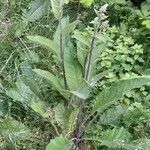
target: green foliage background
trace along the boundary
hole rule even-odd
[[[132,150],[140,147],[146,150],[150,150],[150,112],[149,77],[150,37],[150,3],[148,0],[142,3],[140,8],[134,6],[130,1],[118,0],[112,0],[108,1],[104,0],[80,0],[80,6],[78,1],[72,1],[64,6],[64,16],[69,16],[70,20],[66,17],[63,21],[69,23],[74,22],[80,13],[80,21],[76,29],[72,28],[71,38],[73,45],[66,45],[72,50],[70,54],[66,55],[67,64],[72,64],[71,68],[66,65],[67,72],[66,74],[71,92],[80,97],[89,98],[85,101],[84,114],[85,128],[82,147],[88,150],[94,149],[96,150],[101,149],[105,150],[110,149],[125,149]],[[78,104],[78,100],[71,102],[75,105],[66,110],[65,102],[68,97],[68,93],[61,90],[62,81],[62,71],[56,58],[52,53],[51,45],[53,41],[58,41],[59,30],[57,29],[58,21],[56,18],[59,16],[57,9],[52,10],[52,4],[50,0],[28,0],[24,1],[16,0],[9,1],[1,0],[0,5],[0,100],[0,149],[17,150],[17,149],[50,150],[74,149],[73,138],[78,111],[78,107],[73,107]],[[106,44],[104,50],[97,53],[96,66],[94,63],[95,74],[103,73],[94,87],[92,87],[92,93],[89,97],[89,88],[85,90],[86,82],[79,90],[75,91],[79,84],[79,80],[85,55],[81,50],[88,51],[87,47],[92,37],[93,31],[93,21],[96,17],[94,10],[107,3],[108,3],[107,19],[109,22],[109,26],[102,28],[96,40],[96,46],[101,46],[101,43]],[[54,40],[51,41],[44,38],[37,41],[37,37],[27,37],[27,35],[40,35]],[[60,83],[56,84],[53,82],[58,79],[51,75],[55,75],[60,79]],[[47,72],[43,72],[39,69],[46,70],[53,74],[48,74],[49,78],[47,78]],[[128,89],[124,90],[125,85],[124,80],[128,81],[127,85]],[[79,77],[74,76],[79,69]],[[139,81],[134,83],[133,78],[137,78]],[[50,81],[44,80],[38,73]],[[50,86],[49,81],[53,83],[56,86]],[[108,103],[111,96],[113,103]],[[28,39],[38,44],[32,44]],[[95,114],[90,119],[91,112]],[[77,48],[77,54],[73,47]],[[139,79],[139,75],[145,77]],[[55,0],[54,5],[59,2]],[[109,95],[108,100],[105,94]],[[95,48],[95,53],[99,50]],[[74,61],[76,59],[80,60],[78,62]],[[117,93],[113,95],[113,90]],[[100,97],[103,101],[98,101]],[[98,113],[95,113],[94,107]],[[117,100],[113,101],[117,96]],[[95,120],[92,119],[96,116]],[[41,44],[46,43],[46,45]]]

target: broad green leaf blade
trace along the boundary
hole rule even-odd
[[[19,101],[24,103],[31,104],[35,102],[40,101],[39,97],[30,89],[30,87],[25,84],[22,79],[18,79],[16,83],[15,82],[15,87],[12,88],[6,91],[6,95],[7,95],[13,99],[15,101]]]
[[[32,1],[29,5],[29,10],[24,10],[23,15],[23,20],[26,20],[30,22],[33,22],[39,19],[44,15],[46,14],[44,13],[47,13],[50,7],[50,0],[36,0]]]
[[[70,23],[65,26],[62,30],[62,34],[65,36],[69,35],[72,31],[73,32],[77,25],[78,24],[81,22],[78,20],[75,21]]]
[[[40,45],[45,48],[49,50],[51,50],[49,51],[58,56],[59,52],[59,46],[56,45],[58,44],[54,44],[53,41],[52,41],[49,39],[48,38],[36,35],[37,36],[27,36],[28,39],[33,42]]]
[[[78,97],[84,100],[90,97],[90,94],[92,90],[92,88],[87,82],[83,80],[82,84],[81,85],[78,89],[79,90],[73,91],[70,92],[72,93]]]
[[[70,23],[69,16],[65,16],[67,17],[63,17],[61,20],[61,25],[62,31],[60,32],[60,27],[60,23],[59,23],[55,33],[54,36],[54,40],[52,41],[58,45],[60,45],[60,33],[61,33],[62,34],[62,38],[64,47],[68,44],[70,37],[71,32],[73,32],[79,22],[79,20],[77,20],[73,22]]]
[[[87,46],[79,41],[76,41],[77,47],[77,54],[78,60],[82,66],[83,67],[84,67],[86,58],[88,53],[88,51]]]
[[[75,50],[72,44],[69,45],[68,43],[68,47],[65,47],[64,58],[65,74],[67,82],[68,85],[70,90],[77,90],[80,86],[83,80],[82,77],[82,68],[77,59],[75,56]]]
[[[48,81],[49,81],[52,86],[62,95],[66,98],[68,99],[69,95],[67,91],[65,91],[63,85],[61,83],[59,78],[58,78],[54,75],[47,71],[46,71],[39,69],[34,69],[35,72]]]
[[[115,83],[109,88],[106,89],[99,94],[95,99],[94,106],[93,105],[93,109],[94,113],[96,111],[100,111],[104,109],[105,109],[116,101],[118,100],[125,94],[131,90],[135,88],[138,88],[144,85],[147,85],[150,81],[150,76],[140,76],[142,77],[137,77],[129,79],[123,80],[121,80]]]
[[[86,33],[82,32],[78,31],[80,30],[75,30],[74,33],[73,37],[78,41],[83,44],[87,46],[89,46],[90,42],[91,42],[91,38],[88,37]],[[90,37],[92,36],[90,35],[89,35]]]
[[[91,78],[94,78],[92,77],[96,75],[96,70],[97,60],[99,59],[100,55],[102,52],[103,51],[104,51],[106,47],[106,43],[105,42],[101,43],[99,45],[94,47],[92,51],[92,54],[90,63],[89,72],[88,79],[90,82]],[[86,70],[88,66],[88,65],[87,63],[86,66]]]
[[[46,150],[71,150],[73,143],[65,137],[61,136],[57,137],[56,138],[51,140],[51,142],[47,145]]]
[[[36,103],[31,104],[31,108],[36,112],[40,114],[41,116],[45,117],[45,113],[44,106],[43,104],[39,102],[34,102]]]
[[[92,87],[95,86],[96,83],[101,79],[108,73],[111,71],[109,70],[102,72],[92,77],[92,78],[89,83],[91,87],[92,85]]]

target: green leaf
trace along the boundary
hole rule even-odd
[[[45,48],[49,50],[51,50],[49,51],[56,55],[58,56],[59,52],[59,47],[56,43],[55,45],[54,42],[49,39],[48,38],[36,35],[37,36],[27,36],[28,39],[33,42],[40,45]]]
[[[78,109],[76,109],[76,110],[71,112],[69,118],[67,128],[67,135],[71,135],[75,130],[77,117],[78,113]]]
[[[55,119],[58,125],[63,129],[65,127],[66,121],[65,112],[65,108],[62,104],[58,104],[54,109],[55,115]]]
[[[60,10],[64,8],[62,8],[65,3],[66,4],[70,3],[69,2],[69,0],[51,0],[51,4],[53,13],[56,19],[59,19],[61,15],[61,11],[63,10]],[[64,3],[64,4],[63,4],[63,3]]]
[[[79,85],[79,88],[75,91],[71,91],[71,93],[72,93],[78,97],[84,100],[85,99],[89,98],[90,96],[90,94],[92,90],[91,86],[85,81],[84,82],[84,79],[82,83],[80,87]]]
[[[31,2],[28,7],[29,7],[29,10],[24,10],[23,13],[23,20],[26,20],[30,22],[33,22],[39,19],[47,12],[48,12],[48,11],[50,7],[50,0],[35,0]]]
[[[54,75],[47,71],[46,71],[39,69],[34,69],[35,72],[48,81],[49,81],[52,86],[63,96],[68,99],[69,95],[67,91],[65,91],[63,85],[61,83],[59,78],[58,78]]]
[[[84,5],[86,7],[90,7],[94,2],[94,0],[80,0],[80,3]]]
[[[94,106],[93,105],[93,109],[94,113],[96,111],[100,111],[107,108],[109,106],[118,100],[125,94],[135,88],[138,88],[144,85],[145,85],[150,82],[150,77],[148,76],[140,76],[142,77],[137,77],[129,79],[123,80],[121,80],[115,83],[109,88],[106,89],[99,94],[95,99]]]
[[[119,4],[126,4],[126,1],[124,0],[109,0],[109,4],[116,4],[114,3]]]
[[[77,90],[80,86],[83,80],[82,77],[82,68],[80,64],[75,56],[75,50],[73,46],[72,45],[72,44],[69,45],[68,43],[68,47],[65,47],[64,58],[65,74],[65,75],[67,82],[68,85],[70,90]]]
[[[69,35],[70,32],[72,31],[68,29],[69,32],[67,32],[66,36],[65,33],[66,31],[64,30],[67,30],[66,27],[69,26],[70,22],[69,21],[69,16],[65,17],[63,17],[61,21],[62,35],[63,44],[65,47],[68,42],[70,38]],[[54,38],[53,42],[60,46],[60,23],[59,23],[55,33],[54,36]]]
[[[71,150],[73,143],[65,137],[61,136],[57,137],[56,138],[51,140],[51,142],[47,145],[46,150]]]
[[[96,72],[97,62],[99,58],[101,53],[103,52],[101,51],[104,51],[106,47],[106,43],[100,43],[99,45],[93,48],[92,53],[90,64],[89,73],[89,78],[88,76],[89,82],[96,74]]]
[[[140,139],[133,141],[130,143],[125,145],[124,148],[128,150],[135,150],[140,148],[142,150],[149,150],[150,148],[150,139],[144,138],[145,139]]]
[[[149,29],[150,29],[150,20],[145,20],[142,22],[143,26],[144,24],[146,28]]]
[[[45,113],[44,107],[42,103],[38,102],[31,104],[31,108],[42,116],[44,117]]]
[[[128,143],[131,137],[130,133],[125,129],[122,127],[121,128],[117,129],[119,128],[113,128],[115,129],[103,131],[100,138],[101,142],[101,145],[104,145],[110,148],[118,148],[118,149],[123,147],[125,143]]]
[[[17,146],[18,148],[21,143],[22,145],[22,142],[28,140],[30,137],[31,139],[30,135],[29,130],[21,123],[12,119],[13,118],[6,118],[2,119],[1,117],[0,120],[0,138],[4,141],[2,142],[1,143],[1,149],[4,145],[5,148],[3,149],[16,149]]]
[[[77,54],[78,60],[82,66],[83,67],[84,67],[86,58],[88,53],[87,46],[79,41],[76,41],[77,47]]]
[[[92,77],[89,83],[91,87],[92,85],[92,87],[95,86],[96,83],[101,79],[108,73],[111,71],[109,70],[102,72]]]
[[[62,34],[65,36],[69,35],[72,31],[73,32],[77,25],[78,24],[81,22],[78,20],[75,21],[70,23],[65,26],[62,30]]]
[[[18,79],[16,83],[15,82],[15,87],[12,88],[6,91],[6,94],[11,97],[14,101],[18,101],[23,102],[29,104],[31,104],[35,102],[40,101],[39,97],[30,89],[30,87],[25,84],[22,79]]]

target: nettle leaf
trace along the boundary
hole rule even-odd
[[[133,141],[130,143],[125,145],[124,148],[128,150],[134,150],[138,149],[145,150],[149,150],[150,148],[150,139],[144,138],[145,139],[140,139]]]
[[[130,140],[131,136],[129,132],[125,129],[122,127],[121,128],[117,129],[119,128],[113,128],[115,129],[103,131],[100,138],[101,142],[101,145],[104,145],[110,148],[120,148],[124,147],[125,142],[127,144]]]
[[[71,149],[73,145],[72,141],[68,140],[67,138],[62,136],[61,134],[60,136],[55,138],[56,139],[52,139],[50,143],[47,145],[46,150],[71,150]]]
[[[99,94],[95,99],[94,105],[93,107],[93,111],[100,111],[107,108],[107,107],[111,105],[118,100],[125,94],[135,88],[138,88],[144,85],[147,85],[150,81],[150,76],[140,76],[142,77],[137,77],[129,79],[121,80],[119,81],[114,83],[111,87],[106,89]]]
[[[103,125],[110,125],[114,126],[119,124],[120,123],[119,119],[121,118],[124,113],[126,113],[127,109],[125,106],[117,105],[119,106],[117,106],[110,108],[103,113],[100,118],[100,123]]]
[[[23,13],[23,20],[26,20],[30,22],[33,22],[39,19],[44,15],[45,15],[45,13],[49,10],[50,6],[50,0],[36,0],[32,1],[29,5],[29,9],[28,10],[24,10]]]
[[[33,42],[40,45],[45,48],[47,49],[54,54],[58,56],[59,52],[59,48],[57,44],[56,44],[52,41],[49,39],[48,38],[36,35],[37,36],[27,36],[28,39]]]
[[[49,81],[52,86],[63,96],[68,99],[69,95],[70,97],[69,92],[65,91],[63,85],[61,83],[60,79],[54,75],[47,71],[46,71],[39,69],[34,69],[35,72],[48,81]]]

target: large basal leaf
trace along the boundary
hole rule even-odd
[[[12,88],[6,91],[6,95],[7,95],[13,99],[15,101],[19,101],[24,103],[31,104],[35,102],[40,101],[39,97],[31,90],[29,86],[26,85],[23,81],[24,80],[18,79],[16,83],[15,82],[15,87]]]
[[[131,90],[135,88],[138,88],[144,85],[145,85],[150,82],[150,76],[140,76],[142,77],[137,77],[129,79],[123,80],[121,80],[115,83],[109,88],[106,89],[99,94],[95,99],[94,106],[93,105],[93,109],[94,113],[96,111],[100,111],[104,109],[105,109],[116,101],[118,100],[125,94]]]
[[[45,111],[44,109],[45,105],[41,100],[39,97],[39,94],[38,94],[32,90],[31,91],[31,87],[27,84],[23,82],[25,81],[21,79],[18,79],[15,85],[16,85],[15,87],[10,89],[6,91],[6,95],[10,97],[15,101],[19,101],[26,104],[30,107],[36,112],[40,114],[42,116],[44,116]]]
[[[30,22],[33,22],[39,19],[47,12],[50,7],[50,0],[35,0],[30,3],[28,8],[30,9],[28,10],[24,10],[23,15],[23,20],[26,20]]]
[[[73,143],[65,137],[61,136],[57,137],[56,138],[51,140],[51,142],[47,145],[46,150],[71,150]]]
[[[66,91],[64,89],[63,85],[61,83],[59,78],[58,78],[54,75],[47,71],[46,71],[39,69],[34,69],[35,72],[48,81],[49,81],[52,86],[63,96],[68,99],[69,95],[70,94]]]
[[[49,39],[48,38],[36,35],[37,36],[27,36],[28,39],[33,42],[40,45],[45,48],[49,50],[51,50],[49,51],[56,55],[58,56],[59,54],[59,47],[56,43],[55,45],[54,42]]]

